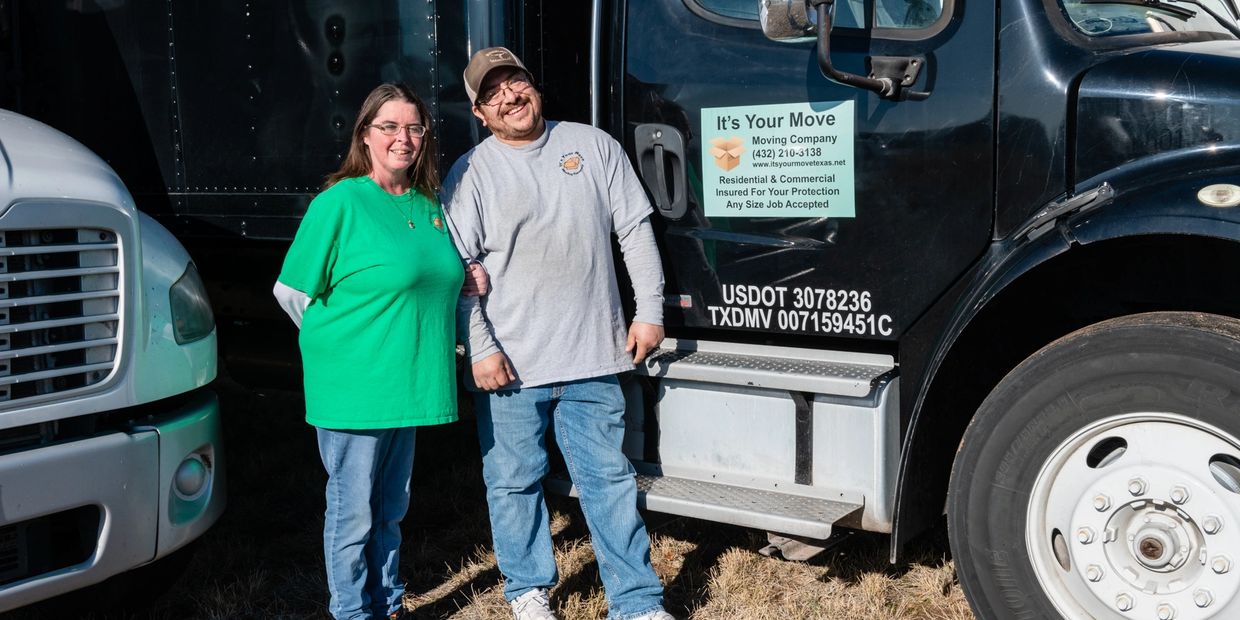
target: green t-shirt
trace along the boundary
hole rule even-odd
[[[311,203],[285,259],[279,281],[306,294],[312,299],[302,318],[300,345],[303,360],[307,423],[331,429],[374,429],[447,423],[457,420],[455,377],[455,308],[464,275],[437,201],[415,191],[401,196],[390,195],[367,176],[342,180],[316,197]]]

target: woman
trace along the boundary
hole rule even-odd
[[[324,548],[331,613],[337,619],[402,618],[404,585],[398,574],[399,524],[408,507],[415,427],[456,421],[454,306],[462,290],[463,268],[448,236],[436,195],[439,185],[431,120],[422,101],[404,85],[384,84],[370,92],[354,124],[348,156],[339,170],[328,177],[322,192],[312,201],[286,257],[274,294],[301,330],[307,422],[316,427],[321,458],[328,473],[324,530]],[[466,294],[477,294],[474,277]]]

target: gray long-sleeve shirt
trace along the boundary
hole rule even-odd
[[[663,273],[648,218],[651,206],[621,146],[605,133],[585,124],[548,121],[544,134],[533,143],[516,148],[489,137],[458,160],[445,181],[442,200],[453,236],[462,257],[481,261],[491,277],[491,292],[484,298],[462,298],[458,314],[458,329],[467,330],[467,352],[474,363],[500,350],[508,356],[518,380],[509,387],[534,386],[612,374],[633,368],[632,357],[624,351],[628,325],[622,313],[610,236],[616,233],[635,293],[636,321],[662,325]]]

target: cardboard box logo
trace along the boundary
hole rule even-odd
[[[570,175],[575,175],[580,173],[583,169],[584,160],[579,152],[574,151],[563,155],[560,161],[560,166],[563,173]]]
[[[729,171],[739,165],[741,156],[745,150],[743,144],[743,139],[736,137],[729,138],[713,138],[711,141],[712,147],[709,152],[714,158],[716,166],[725,171]]]

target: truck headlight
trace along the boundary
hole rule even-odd
[[[209,335],[214,328],[214,319],[204,285],[193,263],[189,263],[185,272],[172,286],[169,293],[171,314],[175,339],[178,344],[185,344],[197,341]]]

